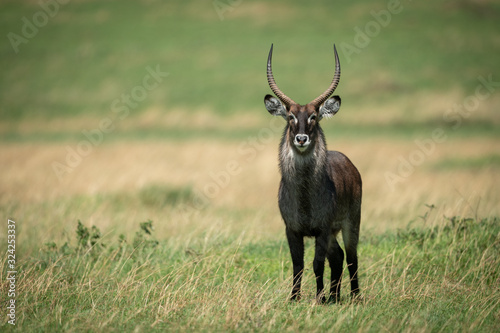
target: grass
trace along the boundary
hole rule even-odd
[[[363,302],[354,304],[344,295],[341,305],[325,306],[315,304],[311,268],[306,269],[304,299],[298,303],[288,303],[290,264],[286,242],[282,238],[265,241],[247,241],[238,235],[224,236],[215,229],[189,244],[174,238],[157,240],[150,221],[143,224],[132,240],[102,236],[94,226],[91,231],[79,222],[76,236],[68,242],[53,242],[45,244],[36,255],[20,261],[18,312],[17,328],[22,330],[65,331],[72,330],[113,331],[186,330],[217,331],[254,330],[275,331],[283,329],[321,331],[353,330],[374,331],[387,330],[436,331],[494,331],[498,329],[499,297],[500,220],[496,218],[477,220],[470,218],[452,217],[439,227],[427,228],[416,222],[406,229],[379,235],[364,235],[360,250],[364,270],[360,273],[363,284]],[[309,249],[305,256],[308,263],[312,261],[313,252]]]
[[[162,207],[166,205],[175,205],[183,203],[190,202],[197,200],[196,196],[193,191],[190,187],[175,188],[163,186],[155,185],[151,185],[140,190],[139,196],[143,204],[153,206]]]
[[[475,169],[490,168],[500,168],[500,156],[496,154],[492,155],[482,156],[478,158],[471,158],[466,160],[460,159],[449,159],[441,161],[433,166],[435,168],[439,170],[447,170],[457,168]]]
[[[352,3],[285,1],[232,1],[230,9],[219,16],[213,1],[112,1],[82,0],[68,2],[16,53],[7,37],[0,42],[0,152],[0,216],[16,220],[17,320],[15,329],[0,312],[0,330],[43,331],[311,331],[488,332],[500,330],[499,220],[500,210],[498,86],[500,42],[498,28],[500,6],[495,1],[401,1],[402,9],[356,53],[349,54],[344,46],[356,44],[356,33],[375,21],[373,14],[388,9],[388,1],[359,1]],[[332,43],[337,44],[343,73],[337,92],[342,98],[342,110],[333,119],[322,122],[329,148],[345,152],[359,169],[363,179],[362,229],[360,247],[360,273],[363,302],[351,303],[345,282],[341,304],[324,306],[314,303],[313,240],[307,240],[303,301],[290,304],[291,263],[276,198],[279,181],[277,149],[284,123],[265,112],[261,100],[269,91],[263,70],[270,44],[274,43],[273,69],[280,88],[298,102],[308,102],[326,88],[333,73]],[[5,38],[10,32],[22,34],[24,16],[30,21],[41,8],[37,1],[6,1],[0,3],[0,31]],[[0,256],[0,304],[7,300],[7,255]],[[153,89],[146,89],[145,80],[155,67],[168,74]],[[0,228],[0,249],[7,249],[6,228]],[[68,166],[61,175],[54,170],[54,162]],[[479,77],[492,79],[490,90],[482,85]],[[435,129],[442,130],[439,142],[432,140]],[[88,148],[75,159],[68,152]],[[391,184],[386,175],[400,177]],[[477,89],[488,96],[478,99]]]
[[[371,13],[387,9],[387,1],[330,4],[325,2],[311,6],[298,1],[242,2],[220,20],[212,2],[144,3],[125,1],[120,4],[88,0],[68,2],[27,44],[21,44],[16,54],[7,38],[0,44],[5,72],[0,80],[1,116],[3,120],[66,117],[82,114],[100,116],[110,110],[113,101],[142,82],[148,66],[159,67],[170,75],[131,111],[141,113],[150,108],[161,107],[165,112],[181,108],[192,110],[207,108],[218,114],[228,115],[247,110],[262,110],[262,98],[268,90],[264,76],[264,65],[270,44],[275,42],[275,64],[276,78],[283,90],[302,103],[312,99],[329,84],[333,69],[331,43],[356,45],[356,27],[364,31],[367,23],[375,20]],[[390,23],[381,29],[360,52],[351,56],[341,53],[343,79],[338,91],[353,110],[369,108],[375,103],[392,104],[395,97],[408,101],[419,91],[441,95],[456,90],[465,96],[475,91],[478,76],[498,75],[498,63],[495,56],[500,48],[496,26],[500,8],[494,1],[475,2],[466,0],[453,5],[445,1],[437,1],[432,4],[404,3],[402,12],[391,16]],[[22,17],[31,18],[40,8],[37,2],[6,1],[2,6],[0,29],[6,33],[22,34]],[[419,110],[418,104],[410,103],[408,113]],[[447,27],[441,29],[444,20]]]

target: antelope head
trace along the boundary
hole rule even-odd
[[[286,137],[291,147],[295,147],[299,153],[305,153],[312,144],[316,141],[321,130],[319,124],[320,119],[331,117],[340,109],[341,100],[339,96],[331,96],[335,90],[340,80],[340,65],[338,55],[334,44],[335,66],[335,73],[331,84],[325,92],[309,103],[305,105],[300,105],[284,94],[278,87],[274,79],[272,68],[272,60],[273,44],[269,53],[267,65],[267,77],[270,88],[276,96],[266,95],[264,100],[267,111],[275,116],[282,116],[287,122]]]

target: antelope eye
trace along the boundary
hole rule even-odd
[[[293,115],[289,115],[288,119],[290,120],[290,121],[295,119]]]

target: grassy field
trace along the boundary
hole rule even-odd
[[[493,1],[359,1],[352,3],[281,1],[109,1],[71,0],[64,4],[54,0],[43,6],[37,1],[3,1],[0,5],[0,62],[3,70],[0,79],[0,216],[3,220],[0,230],[0,278],[1,330],[130,332],[166,331],[306,331],[491,332],[500,330],[500,66],[498,62],[500,5]],[[302,302],[288,303],[292,270],[282,221],[277,206],[278,171],[277,149],[284,123],[268,114],[261,100],[269,92],[264,70],[270,43],[274,43],[273,67],[279,87],[295,100],[306,104],[327,87],[333,75],[333,42],[338,48],[343,73],[337,92],[342,98],[342,109],[333,119],[322,121],[329,148],[344,152],[356,164],[363,178],[362,228],[359,253],[362,301],[351,303],[345,282],[341,305],[317,305],[314,299],[313,240],[308,240]],[[8,218],[15,221],[15,298],[9,296]],[[8,323],[7,304],[16,299],[15,326]]]

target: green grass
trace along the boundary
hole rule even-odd
[[[443,171],[453,169],[459,169],[478,170],[488,168],[492,168],[496,169],[500,168],[500,155],[495,154],[493,155],[482,156],[477,158],[461,159],[456,158],[454,159],[446,159],[432,165],[431,168]]]
[[[323,91],[330,81],[333,70],[332,43],[355,45],[356,27],[364,31],[367,23],[374,20],[370,11],[378,12],[387,8],[387,1],[362,1],[355,4],[322,2],[311,5],[299,1],[243,2],[227,13],[221,22],[211,1],[158,2],[112,1],[89,1],[70,2],[61,6],[55,17],[15,53],[8,39],[4,38],[0,45],[3,74],[0,80],[1,118],[5,120],[64,117],[80,114],[101,115],[110,112],[112,101],[141,83],[148,66],[158,66],[171,75],[132,111],[138,114],[151,107],[159,106],[167,112],[175,108],[195,109],[207,107],[218,113],[231,114],[248,110],[262,109],[262,97],[269,92],[263,71],[270,43],[275,43],[275,66],[276,78],[281,88],[299,102],[305,103]],[[500,6],[494,1],[481,2],[463,1],[456,4],[440,1],[431,3],[403,2],[401,13],[392,15],[389,23],[357,54],[350,56],[341,53],[343,76],[338,91],[351,106],[380,104],[398,98],[411,99],[417,91],[445,92],[458,88],[467,95],[475,90],[477,76],[492,74],[497,77],[499,68],[496,56],[499,50],[497,22],[500,15]],[[41,9],[37,2],[5,1],[0,6],[0,28],[4,35],[10,32],[22,34],[22,16],[30,18]]]
[[[346,286],[341,305],[316,305],[313,294],[312,259],[312,243],[308,242],[303,301],[288,303],[291,268],[285,237],[264,241],[246,241],[235,235],[226,237],[216,232],[208,234],[187,245],[178,239],[157,239],[151,228],[151,221],[141,224],[135,235],[102,236],[97,228],[78,223],[76,235],[68,242],[49,242],[36,253],[19,261],[17,322],[16,329],[26,331],[149,331],[154,330],[249,331],[259,330],[270,331],[296,330],[319,331],[369,331],[394,330],[455,332],[460,331],[490,332],[498,330],[500,262],[500,219],[478,219],[453,217],[440,227],[429,228],[415,221],[406,229],[375,236],[365,233],[362,237],[360,252],[363,302],[351,303]],[[2,317],[3,329],[12,329]]]
[[[146,205],[155,207],[160,208],[166,205],[176,205],[183,204],[197,200],[199,200],[194,192],[192,188],[187,186],[179,188],[169,186],[151,185],[142,189],[139,193],[139,197],[141,202]]]

